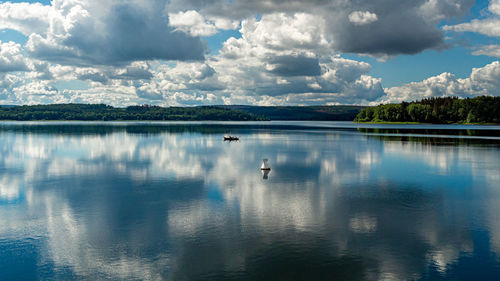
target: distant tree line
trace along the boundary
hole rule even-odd
[[[45,120],[72,120],[95,121],[143,120],[176,120],[185,121],[208,120],[217,120],[222,121],[226,120],[241,121],[246,121],[267,120],[267,118],[258,116],[233,109],[213,106],[189,107],[163,107],[146,105],[138,106],[131,106],[124,108],[117,108],[102,104],[51,104],[49,105],[41,105],[0,107],[0,120],[17,120],[22,121]]]
[[[420,101],[410,102],[403,102],[399,104],[384,104],[374,107],[368,107],[360,111],[354,121],[357,122],[411,122],[434,123],[500,123],[500,97],[480,96],[480,97],[461,99],[454,97],[427,98]]]
[[[237,105],[227,105],[226,107],[238,110],[259,116],[264,116],[272,120],[304,120],[327,121],[352,121],[365,106],[336,105],[334,106],[259,106]]]

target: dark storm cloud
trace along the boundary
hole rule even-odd
[[[454,1],[446,0],[433,2],[421,0],[408,1],[392,0],[366,1],[359,0],[351,2],[351,10],[369,11],[377,15],[377,21],[366,25],[355,25],[341,17],[331,20],[330,31],[336,40],[334,43],[339,50],[346,52],[382,55],[415,54],[427,49],[440,49],[446,47],[443,37],[443,34],[437,26],[440,21],[446,18],[459,17],[471,9],[474,0],[464,0]]]
[[[103,74],[98,72],[85,72],[87,73],[78,74],[76,79],[84,81],[87,80],[95,82],[99,82],[103,84],[107,83],[108,82],[108,78]]]
[[[199,10],[206,14],[214,15],[223,17],[227,17],[235,19],[240,19],[255,15],[256,13],[263,14],[277,12],[301,12],[308,11],[312,9],[319,8],[327,6],[336,5],[337,0],[311,0],[307,1],[297,0],[171,0],[168,4],[169,10],[173,11],[194,10]]]
[[[336,19],[330,20],[330,31],[333,36],[335,46],[340,50],[346,52],[382,55],[415,54],[427,49],[441,49],[446,47],[442,33],[438,27],[439,22],[447,18],[460,17],[470,10],[475,0],[446,0],[438,1],[416,0],[409,1],[391,0],[379,0],[375,1],[359,0],[354,0],[346,10],[344,17],[340,16]],[[369,11],[377,15],[377,21],[366,25],[356,25],[351,23],[348,18],[343,18],[355,11]]]
[[[404,14],[392,14],[378,18],[380,19],[372,24],[358,26],[347,22],[343,23],[343,28],[336,27],[332,32],[337,40],[335,41],[336,48],[344,52],[359,53],[381,55],[416,54],[426,49],[435,48],[439,49],[445,47],[445,44],[442,32],[422,19],[411,14],[406,13]]]
[[[184,33],[175,31],[169,26],[165,17],[155,13],[153,19],[149,15],[138,11],[136,7],[124,4],[115,6],[111,10],[108,26],[109,42],[112,42],[110,54],[114,54],[114,59],[121,61],[126,61],[156,59],[193,60],[199,60],[203,59],[204,48],[201,42],[198,38],[194,38]]]
[[[57,37],[52,42],[41,36],[33,36],[28,44],[28,50],[33,57],[62,64],[77,65],[114,65],[125,64],[133,61],[161,59],[168,60],[204,60],[205,47],[200,38],[190,36],[180,31],[176,31],[168,25],[168,18],[163,11],[163,6],[153,3],[153,8],[147,9],[128,3],[122,3],[110,7],[108,13],[98,17],[86,18],[75,23],[64,40],[58,41]],[[97,8],[93,5],[88,9],[92,12],[91,8]]]
[[[242,19],[257,14],[262,14],[278,12],[292,13],[297,12],[305,12],[315,14],[325,19],[328,26],[328,32],[337,50],[347,52],[380,55],[415,54],[427,49],[440,49],[445,47],[443,35],[438,26],[441,21],[446,19],[460,17],[469,12],[475,1],[471,0],[442,0],[438,1],[418,0],[405,1],[397,0],[355,0],[351,1],[333,0],[298,1],[292,0],[264,0],[256,1],[234,0],[212,0],[208,1],[194,0],[174,0],[168,5],[172,9],[193,9],[201,11],[201,13],[216,16]],[[378,20],[370,24],[358,26],[349,21],[348,15],[356,11],[375,13]]]
[[[285,56],[278,56],[270,59],[269,62],[271,68],[269,71],[274,74],[282,76],[317,76],[321,74],[321,69],[317,58],[312,58],[301,56],[291,56],[287,55]]]

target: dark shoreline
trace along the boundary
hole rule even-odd
[[[11,121],[259,121],[280,120],[309,121],[352,121],[364,107],[360,106],[257,106],[231,105],[223,105],[188,107],[163,107],[147,105],[131,106],[124,108],[117,108],[102,104],[51,104],[47,105],[38,105],[8,106],[0,107],[0,120]]]

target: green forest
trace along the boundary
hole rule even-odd
[[[384,104],[374,107],[368,107],[364,109],[358,114],[354,120],[356,122],[407,122],[430,123],[439,123],[446,124],[457,123],[461,124],[470,123],[500,123],[500,97],[480,96],[480,97],[460,99],[456,97],[449,97],[429,98],[413,102],[403,102],[399,104]]]
[[[102,104],[51,104],[49,105],[0,106],[0,120],[15,120],[24,121],[47,120],[66,120],[99,121],[142,120],[168,120],[191,121],[211,120],[224,121],[253,121],[276,120],[323,120],[352,121],[364,106],[255,106],[233,105],[202,106],[194,107],[163,107],[147,105],[131,106],[124,108],[117,108]]]
[[[0,120],[17,120],[22,121],[45,120],[71,120],[94,121],[144,120],[179,120],[186,121],[209,120],[221,120],[246,121],[267,120],[267,118],[258,116],[233,109],[213,106],[189,107],[170,107],[166,108],[157,106],[144,105],[140,106],[131,106],[124,108],[117,108],[102,104],[52,104],[48,105],[32,105],[0,107]]]
[[[223,106],[227,107],[259,116],[264,116],[272,120],[303,120],[326,121],[352,121],[365,106],[335,105],[337,106],[258,106],[236,105]]]
[[[10,106],[0,106],[0,120],[16,120],[23,121],[46,120],[70,120],[93,121],[148,120],[197,121],[206,120],[231,121],[297,120],[339,120],[361,122],[405,122],[428,123],[500,123],[500,97],[482,96],[473,98],[460,99],[456,97],[430,98],[412,102],[403,102],[399,104],[384,104],[374,107],[348,106],[270,106],[266,107],[256,106],[209,106],[187,107],[163,107],[146,105],[117,108],[102,104],[62,104]]]

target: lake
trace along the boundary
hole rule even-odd
[[[347,122],[202,122],[184,123],[94,122],[0,122],[0,275],[3,280],[125,279],[130,280],[431,280],[500,280],[500,186],[500,126],[420,125],[360,125]],[[272,170],[266,175],[259,170],[263,158],[268,158]],[[223,142],[224,134],[240,136],[239,142]]]

